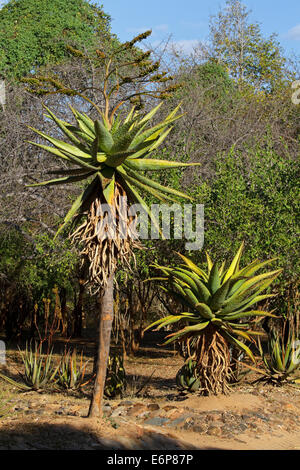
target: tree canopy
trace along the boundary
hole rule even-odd
[[[40,67],[51,63],[56,64],[63,60],[68,54],[65,47],[66,43],[72,44],[76,46],[87,47],[92,46],[96,32],[110,33],[110,17],[102,11],[102,7],[98,7],[85,0],[51,0],[51,4],[46,0],[10,0],[0,11],[0,75],[4,78],[14,77],[19,78]]]

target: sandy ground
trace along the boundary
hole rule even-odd
[[[88,409],[90,396],[61,393],[38,392],[21,393],[12,386],[0,380],[0,450],[30,450],[34,449],[51,450],[99,450],[128,449],[133,450],[146,449],[153,450],[196,449],[219,450],[300,450],[300,389],[257,385],[247,379],[233,389],[231,395],[206,397],[191,395],[181,398],[175,384],[175,375],[182,363],[182,359],[171,354],[161,357],[161,353],[151,354],[145,350],[138,357],[126,359],[125,364],[129,384],[124,397],[105,401],[113,411],[127,401],[127,408],[122,415],[112,418],[108,415],[103,420],[86,418]],[[222,412],[239,416],[261,414],[270,418],[267,424],[257,417],[257,432],[248,425],[246,430],[228,438],[226,434],[218,435],[210,435],[193,429],[173,428],[164,425],[156,426],[148,425],[143,420],[127,415],[127,410],[138,403],[142,405],[156,403],[161,411],[167,406],[173,405],[179,410],[183,408],[191,413],[206,415]]]

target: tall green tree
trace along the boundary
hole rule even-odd
[[[273,87],[276,82],[281,81],[284,75],[283,69],[285,62],[280,46],[274,33],[269,37],[263,37],[259,23],[250,21],[250,11],[238,0],[227,0],[225,9],[212,16],[210,20],[210,38],[212,47],[211,54],[216,61],[226,66],[231,76],[236,79],[240,87],[245,83],[249,83],[259,88],[268,88]]]
[[[110,26],[110,17],[100,8],[85,0],[39,0],[10,0],[0,11],[0,75],[4,78],[14,77],[19,78],[48,64],[57,64],[69,56],[64,45],[68,43],[82,47],[88,47],[92,45],[95,38],[95,32],[101,32],[108,35]]]

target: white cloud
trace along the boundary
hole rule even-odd
[[[287,38],[293,40],[300,40],[300,24],[297,25],[289,30],[287,34]]]
[[[188,54],[192,53],[199,43],[199,40],[195,39],[191,39],[189,40],[185,40],[173,41],[170,45],[170,47],[174,48],[176,51],[186,53],[184,54]]]
[[[157,41],[159,40],[154,41],[151,43],[153,48],[163,49],[169,52],[176,52],[180,54],[183,54],[188,55],[194,52],[194,50],[198,45],[200,40],[194,39],[190,40],[185,40],[171,41],[167,43],[163,41]]]

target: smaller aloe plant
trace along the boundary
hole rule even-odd
[[[263,376],[258,380],[277,385],[281,385],[285,383],[291,383],[300,384],[300,379],[294,378],[294,374],[299,367],[300,363],[300,342],[296,340],[296,337],[293,330],[289,333],[287,339],[285,336],[286,322],[281,332],[271,330],[268,337],[267,348],[267,354],[264,352],[260,340],[258,343],[260,354],[263,360],[264,370],[252,368]]]
[[[200,387],[200,380],[197,373],[197,363],[191,359],[188,359],[178,372],[176,376],[176,383],[178,388],[192,392],[198,391]]]
[[[104,393],[107,398],[113,398],[119,395],[123,396],[126,386],[126,373],[124,367],[123,361],[123,357],[119,355],[109,356],[106,380]]]
[[[53,365],[53,350],[48,351],[45,355],[42,352],[42,343],[35,342],[34,351],[31,344],[26,343],[25,351],[24,353],[19,349],[25,369],[24,374],[18,372],[24,383],[20,383],[0,373],[0,377],[2,378],[23,391],[32,390],[38,390],[52,383],[56,383],[56,376],[58,368]]]
[[[69,390],[73,390],[77,389],[86,385],[89,381],[84,382],[86,368],[88,361],[84,362],[83,359],[83,352],[81,353],[79,363],[76,349],[72,350],[74,351],[69,350],[65,351],[60,363],[57,374],[58,376],[58,383],[65,388]]]
[[[229,344],[233,344],[237,348],[248,355],[251,361],[256,362],[251,349],[239,339],[240,337],[254,343],[254,337],[262,333],[252,329],[254,319],[267,316],[276,317],[271,313],[255,309],[255,305],[263,300],[274,296],[274,294],[262,294],[282,272],[282,268],[257,274],[260,270],[275,260],[261,261],[255,260],[241,269],[240,264],[244,243],[242,243],[230,264],[226,268],[226,260],[219,266],[217,261],[213,262],[206,252],[207,270],[202,269],[180,253],[178,254],[184,263],[178,264],[173,267],[154,265],[163,275],[152,279],[163,283],[160,287],[169,295],[180,302],[184,311],[179,314],[173,314],[160,319],[148,326],[146,330],[155,326],[157,330],[170,325],[178,323],[184,323],[178,330],[170,333],[166,338],[165,344],[177,341],[184,344],[185,350],[190,351],[186,359],[193,358],[197,363],[197,370],[201,385],[200,390],[207,394],[227,393],[230,389],[229,384],[232,380],[232,374]]]

